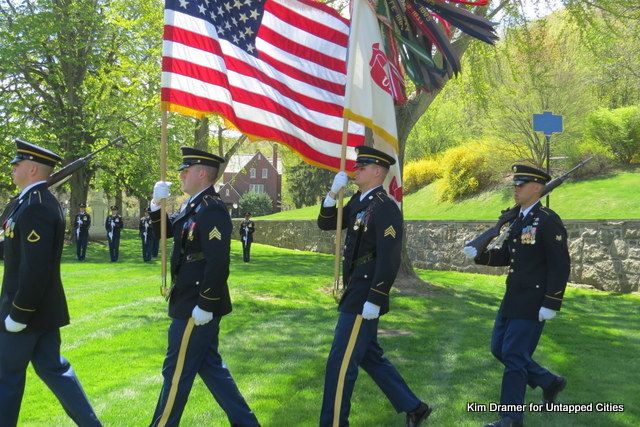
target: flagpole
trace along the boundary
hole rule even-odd
[[[340,258],[342,236],[343,208],[344,187],[338,191],[337,209],[336,232],[334,267],[334,282],[333,295],[336,302],[339,302],[344,285],[340,286]],[[344,172],[346,164],[346,154],[348,134],[348,129],[349,119],[345,117],[343,119],[343,127],[341,145],[340,172]]]
[[[167,252],[166,248],[167,230],[166,199],[161,199],[160,204],[161,208],[160,213],[160,238],[161,260],[161,294],[168,300],[169,294],[166,280],[167,272]],[[160,181],[166,181],[167,170],[167,166],[166,162],[167,158],[167,138],[168,116],[168,112],[163,109],[161,117],[161,132],[160,167]]]

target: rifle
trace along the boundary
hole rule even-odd
[[[510,226],[501,234],[501,228],[507,223],[516,219],[520,211],[520,206],[516,205],[501,211],[501,215],[495,225],[471,241],[467,242],[464,246],[470,246],[476,249],[478,255],[485,251],[496,237],[500,237],[492,244],[490,249],[501,245],[508,234]],[[566,181],[576,170],[582,167],[592,159],[592,156],[579,163],[569,171],[547,183],[542,190],[540,196],[541,198],[549,193]]]
[[[110,141],[104,146],[85,156],[77,159],[68,164],[56,172],[50,175],[46,183],[48,188],[54,189],[61,185],[72,176],[71,175],[83,167],[101,151],[117,143],[125,137],[121,135]],[[4,225],[7,218],[13,211],[18,200],[19,194],[11,198],[5,208],[0,217],[0,224]],[[4,241],[4,227],[0,232],[0,242]]]

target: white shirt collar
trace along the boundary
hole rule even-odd
[[[522,209],[522,206],[520,212],[524,218],[525,217],[526,217],[531,210],[541,201],[539,200],[537,200],[537,201],[525,209]]]
[[[362,201],[366,198],[366,196],[374,190],[375,190],[381,187],[380,185],[369,190],[364,193],[361,194],[359,199]]]
[[[34,187],[43,183],[46,183],[45,179],[41,181],[35,182],[24,188],[21,192],[19,196],[20,200],[21,199]]]

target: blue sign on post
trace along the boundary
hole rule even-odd
[[[550,145],[551,135],[554,133],[559,133],[563,131],[563,124],[562,115],[555,115],[548,111],[546,111],[541,114],[533,114],[533,130],[537,132],[543,132],[545,135],[545,147],[546,169],[547,173],[550,174]],[[550,202],[548,193],[546,199],[546,206],[549,207]]]
[[[536,131],[543,132],[547,136],[551,136],[552,133],[559,133],[563,131],[563,124],[562,115],[555,115],[552,113],[547,111],[540,114],[533,114],[533,130]]]

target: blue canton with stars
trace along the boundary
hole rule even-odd
[[[216,27],[219,38],[227,40],[253,56],[257,56],[257,51],[255,45],[256,36],[263,16],[265,0],[166,0],[165,8],[190,15],[207,21]]]

